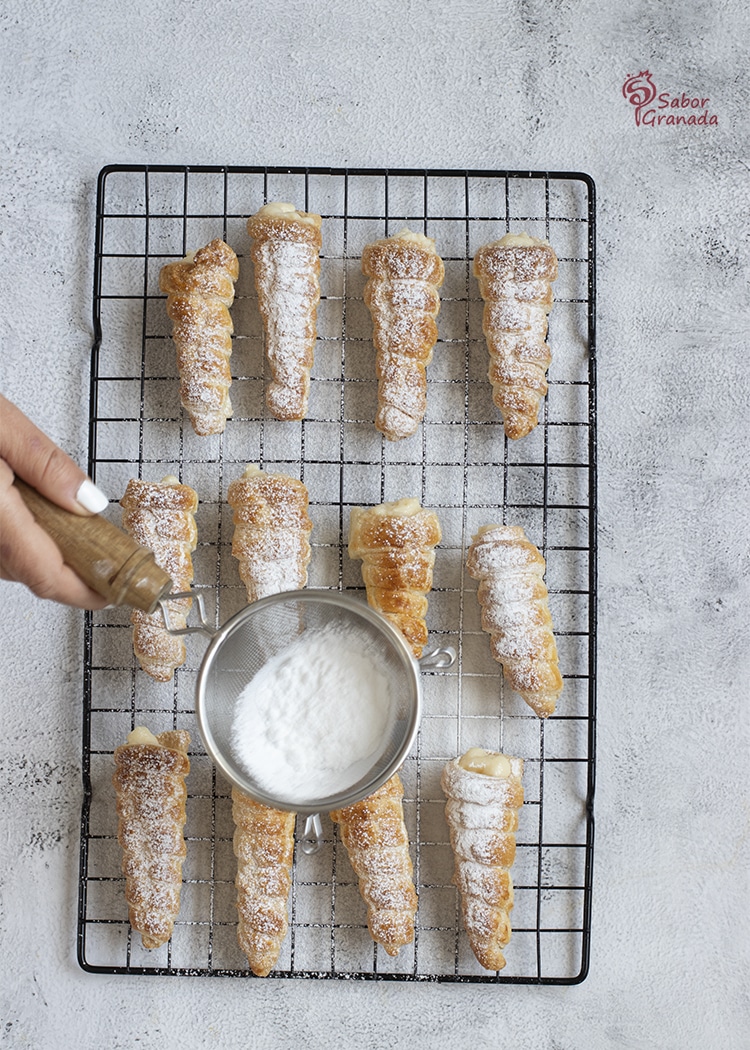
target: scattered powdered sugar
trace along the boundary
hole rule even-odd
[[[503,416],[507,436],[513,439],[521,438],[536,426],[540,401],[547,391],[546,374],[551,362],[551,353],[547,344],[548,317],[553,301],[551,284],[558,276],[557,258],[552,248],[544,242],[517,246],[505,246],[502,241],[486,245],[477,252],[474,262],[474,274],[478,278],[481,296],[485,302],[482,325],[490,357],[488,376],[493,388],[493,400]]]
[[[228,500],[233,509],[234,531],[231,550],[239,565],[240,575],[246,586],[249,602],[280,591],[299,589],[305,585],[311,553],[309,538],[313,525],[307,513],[308,495],[303,482],[283,474],[268,474],[250,466],[243,476],[229,484]]]
[[[151,550],[158,565],[167,572],[172,582],[172,594],[189,591],[193,580],[192,552],[197,545],[197,530],[194,513],[198,505],[198,494],[190,487],[179,483],[176,477],[169,475],[157,484],[131,478],[121,501],[123,509],[122,527],[142,546]],[[131,614],[134,650],[143,669],[158,681],[168,681],[176,668],[184,662],[187,653],[182,638],[175,637],[166,630],[162,612],[148,613],[134,608]],[[191,605],[190,599],[168,601],[168,611],[174,628],[184,628]]]
[[[319,242],[272,237],[255,243],[252,250],[259,307],[263,316],[266,334],[266,352],[273,377],[271,401],[272,413],[283,419],[296,419],[305,416],[316,337],[316,315],[320,294],[319,277]]]
[[[442,263],[434,252],[425,252],[395,237],[391,242],[381,242],[363,255],[363,269],[371,276],[365,288],[364,297],[373,320],[373,342],[377,352],[378,397],[379,405],[376,427],[392,441],[412,435],[424,416],[426,405],[426,381],[425,366],[429,364],[438,333],[435,321],[440,308],[439,287],[431,282],[433,278],[442,281]],[[433,259],[439,264],[439,273],[434,275],[430,272]]]
[[[558,261],[554,250],[549,244],[541,243],[534,245],[510,247],[495,242],[482,246],[476,254],[474,262],[474,273],[479,279],[498,283],[505,282],[510,283],[514,282],[522,283],[538,281],[554,281],[558,275]]]
[[[392,706],[388,680],[356,642],[340,632],[323,631],[309,637],[303,636],[270,659],[237,697],[231,740],[236,759],[260,788],[272,796],[299,804],[347,791],[375,763],[388,740]]]
[[[482,607],[482,627],[490,635],[492,657],[502,664],[506,680],[542,718],[551,713],[562,687],[546,586],[543,581],[545,562],[543,556],[527,539],[520,527],[494,526],[475,536],[467,556],[467,569],[470,575],[480,581],[477,597]]]

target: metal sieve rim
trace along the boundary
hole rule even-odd
[[[206,751],[216,767],[230,784],[255,801],[271,808],[307,815],[331,811],[352,805],[373,793],[399,769],[412,747],[420,725],[422,710],[422,691],[419,665],[399,630],[384,616],[362,601],[338,592],[312,588],[280,592],[253,602],[228,619],[214,634],[202,660],[196,685],[196,720]],[[294,601],[298,603],[329,605],[368,622],[373,625],[396,652],[409,679],[408,687],[412,697],[411,716],[402,744],[380,773],[372,777],[359,789],[302,803],[269,795],[258,788],[217,744],[207,714],[207,679],[227,639],[251,618],[263,615],[275,606],[286,601]]]

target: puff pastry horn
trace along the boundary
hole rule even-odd
[[[455,864],[453,880],[459,891],[463,921],[472,950],[482,966],[490,970],[500,970],[507,964],[503,952],[511,936],[510,913],[513,906],[513,887],[510,870],[515,857],[519,809],[523,802],[523,760],[473,747],[462,756],[447,763],[443,770],[441,783],[447,799],[446,814]]]
[[[553,713],[563,685],[559,667],[546,586],[543,579],[546,566],[543,556],[526,537],[523,528],[515,526],[489,525],[479,530],[472,542],[467,557],[467,570],[472,577],[479,580],[478,599],[482,607],[482,627],[489,634],[492,656],[502,665],[505,680],[542,719]]]
[[[252,241],[251,254],[254,264],[256,290],[266,336],[266,353],[273,377],[265,395],[270,412],[279,420],[300,420],[306,416],[316,337],[317,308],[320,296],[319,282],[322,216],[297,210],[291,203],[275,202],[266,205],[248,220],[247,228]]]
[[[189,590],[193,577],[192,555],[197,543],[197,529],[194,515],[199,499],[194,489],[180,483],[176,477],[169,475],[157,484],[131,478],[122,499],[123,526],[137,542],[151,550],[157,563],[172,577],[174,594]],[[134,609],[130,617],[133,628],[133,648],[143,670],[158,681],[169,681],[175,669],[185,663],[186,651],[182,638],[171,635],[166,629],[163,616],[160,610],[150,614]],[[190,598],[166,601],[172,627],[183,628],[192,603]]]
[[[295,815],[267,807],[255,802],[238,790],[232,789],[232,812],[235,825],[233,847],[237,862],[235,885],[237,893],[236,904],[238,912],[238,943],[248,959],[251,970],[258,976],[267,976],[276,963],[288,928],[288,899],[291,886],[294,849]]]
[[[308,515],[308,492],[301,481],[283,474],[269,474],[249,464],[242,477],[232,482],[228,490],[228,500],[233,509],[234,532],[231,551],[239,564],[240,575],[246,587],[249,602],[283,591],[305,587],[311,552],[309,540],[313,525]]]
[[[374,426],[390,440],[401,439],[414,433],[425,415],[427,383],[426,373],[438,335],[436,320],[440,307],[439,289],[444,279],[444,266],[432,239],[406,229],[396,235],[367,245],[362,253],[362,271],[369,278],[364,289],[364,299],[372,318],[378,388],[378,409]]]
[[[395,774],[369,797],[353,805],[331,813],[331,818],[339,825],[340,835],[359,883],[360,894],[367,906],[367,923],[371,936],[391,956],[397,955],[400,948],[413,940],[417,900],[408,837],[403,816],[403,788],[399,775]]]
[[[187,852],[183,832],[186,819],[186,779],[190,766],[187,751],[191,738],[186,731],[163,732],[157,736],[144,727],[138,727],[128,736],[127,743],[114,750],[115,771],[113,777],[118,818],[118,839],[123,851],[122,870],[126,880],[125,893],[131,926],[140,933],[144,949],[156,949],[170,939],[179,910],[182,879],[182,865]]]
[[[484,301],[483,328],[490,356],[488,376],[493,388],[493,401],[503,416],[505,433],[511,440],[523,437],[537,425],[540,402],[547,392],[546,374],[551,361],[551,353],[546,340],[549,313],[552,306],[551,282],[558,277],[558,260],[549,242],[522,234],[507,234],[500,240],[484,246],[475,255],[473,268]]]
[[[426,613],[435,556],[434,548],[441,538],[439,522],[434,512],[423,510],[416,499],[403,499],[371,508],[353,508],[350,519],[349,550],[350,557],[362,559],[362,574],[369,604],[384,615],[401,631],[416,657],[420,656],[427,640]],[[417,895],[413,883],[408,838],[403,815],[403,787],[397,773],[374,794],[331,816],[341,824],[342,839],[359,880],[360,893],[368,906],[368,927],[373,938],[392,956],[413,939]]]
[[[244,475],[229,485],[228,499],[234,511],[234,532],[232,552],[239,563],[239,571],[246,586],[249,602],[285,590],[295,590],[306,585],[312,523],[308,515],[308,493],[304,484],[285,475],[270,475],[253,464],[247,467]],[[256,802],[234,789],[232,793],[232,816],[235,824],[234,853],[237,859],[235,882],[238,922],[237,939],[246,955],[252,971],[258,976],[266,976],[276,964],[288,927],[288,902],[294,852],[294,814],[282,812]]]
[[[238,560],[249,603],[280,591],[300,589],[305,586],[311,552],[309,542],[312,524],[307,513],[308,497],[306,488],[302,482],[282,474],[267,474],[254,465],[248,465],[242,477],[229,484],[228,499],[234,511],[233,555]],[[288,926],[288,902],[294,846],[295,814],[274,809],[255,802],[233,788],[234,850],[238,863],[235,882],[239,920],[238,941],[256,976],[266,976],[276,963]]]
[[[354,507],[351,512],[349,539],[349,556],[362,560],[362,575],[369,604],[388,618],[402,632],[416,657],[420,657],[428,636],[426,623],[427,595],[431,589],[436,546],[441,540],[440,524],[435,513],[421,508],[417,499],[408,498],[366,509]]]
[[[219,434],[223,431],[232,412],[229,390],[231,383],[230,361],[233,327],[229,311],[234,299],[234,286],[239,274],[238,259],[233,250],[221,239],[216,239],[197,251],[188,253],[183,260],[170,263],[161,268],[159,283],[161,291],[167,295],[167,314],[173,323],[172,338],[176,348],[181,400],[197,435]]]

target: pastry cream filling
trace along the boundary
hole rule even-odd
[[[127,745],[153,745],[160,746],[157,737],[147,728],[143,726],[136,726],[130,733],[127,738]]]
[[[549,245],[546,240],[532,237],[524,232],[519,233],[508,233],[503,236],[498,243],[504,247],[527,247],[543,245]]]
[[[259,209],[255,217],[272,218],[286,218],[293,219],[315,226],[321,225],[321,217],[311,213],[307,213],[297,210],[293,204],[286,202],[270,202]]]
[[[485,750],[474,746],[458,759],[458,766],[468,771],[501,778],[508,777],[511,771],[509,759],[503,754]]]
[[[496,529],[504,527],[499,524],[495,523],[480,526],[472,540],[475,540],[484,535]]]
[[[392,502],[386,503],[370,508],[370,513],[382,516],[398,516],[403,517],[415,515],[420,512],[421,508],[419,501],[415,498],[409,497]]]
[[[403,228],[395,237],[401,240],[411,242],[426,250],[431,251],[435,251],[435,240],[423,234],[409,230],[408,228]]]

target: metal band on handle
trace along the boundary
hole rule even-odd
[[[447,646],[434,649],[424,653],[418,661],[419,666],[421,670],[449,668],[455,663],[456,657],[456,652],[453,647]]]
[[[312,855],[318,852],[322,845],[322,839],[323,835],[321,819],[319,813],[315,813],[307,816],[305,823],[302,840],[300,844],[303,853],[307,855]]]

